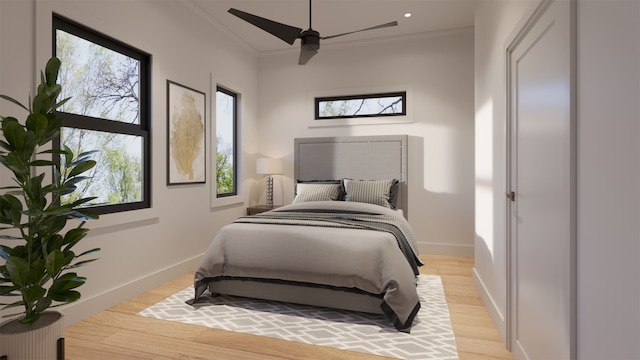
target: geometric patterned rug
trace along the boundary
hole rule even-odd
[[[185,301],[193,298],[193,287],[189,287],[154,305],[138,313],[142,316],[270,337],[299,342],[409,360],[458,360],[455,340],[440,277],[436,275],[419,275],[418,286],[421,308],[414,322],[410,334],[399,332],[395,329],[386,316],[279,302],[243,298],[230,296],[204,297],[194,306],[185,304]]]

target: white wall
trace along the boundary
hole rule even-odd
[[[82,269],[81,274],[88,277],[88,283],[81,288],[82,300],[64,309],[69,324],[192,270],[198,266],[201,255],[218,229],[245,212],[244,204],[222,208],[211,208],[210,196],[212,176],[207,173],[207,184],[166,186],[166,79],[171,80],[207,93],[207,131],[211,131],[211,81],[222,84],[242,94],[242,121],[241,128],[242,158],[247,160],[240,169],[244,179],[240,187],[248,194],[255,177],[255,155],[257,151],[257,61],[255,56],[216,31],[214,27],[181,2],[148,0],[120,2],[94,1],[39,1],[0,1],[0,92],[26,101],[28,93],[33,91],[35,75],[51,55],[51,15],[53,11],[152,54],[151,102],[152,160],[152,209],[105,216],[91,224],[93,229],[83,245],[87,248],[101,247],[100,260]],[[14,114],[15,108],[2,103],[0,109],[1,114]],[[0,169],[0,183],[5,184],[10,180],[6,171]],[[211,151],[211,137],[207,133],[207,151]]]
[[[398,134],[409,134],[409,219],[423,252],[472,256],[473,251],[473,33],[469,30],[460,30],[412,39],[361,46],[331,46],[329,40],[322,44],[319,53],[304,66],[297,66],[298,46],[290,51],[263,57],[259,61],[259,109],[260,117],[258,126],[260,150],[265,155],[284,158],[284,174],[278,178],[280,194],[274,201],[288,203],[293,199],[293,138],[300,137]],[[308,127],[313,115],[313,95],[321,93],[351,94],[355,91],[395,89],[397,85],[408,87],[412,123],[314,128]]]
[[[152,209],[104,216],[90,225],[93,229],[83,244],[84,248],[101,247],[100,260],[80,270],[89,280],[81,289],[83,299],[63,309],[70,324],[197,267],[201,254],[219,228],[245,213],[242,204],[212,209],[210,201],[211,175],[206,185],[166,186],[166,79],[172,80],[207,93],[207,117],[211,114],[211,88],[219,83],[241,93],[242,199],[254,204],[263,201],[264,179],[255,180],[255,160],[260,144],[261,154],[286,157],[285,175],[277,180],[281,187],[275,191],[280,201],[291,202],[293,189],[293,137],[348,135],[410,134],[410,217],[423,250],[430,252],[473,255],[473,35],[470,29],[354,49],[325,47],[306,67],[297,66],[297,51],[262,59],[259,66],[254,54],[229,40],[184,3],[148,0],[131,2],[30,1],[0,1],[0,92],[26,101],[28,93],[34,91],[37,72],[51,55],[51,13],[55,12],[152,54]],[[410,84],[412,124],[309,129],[305,122],[312,114],[308,94],[315,91],[329,91],[342,88],[385,88],[400,84]],[[14,106],[0,103],[0,114],[18,114]],[[9,173],[0,169],[0,185],[10,183]],[[207,146],[211,149],[211,139],[208,135]]]
[[[579,359],[639,359],[640,355],[640,229],[640,147],[640,2],[625,0],[577,0],[578,75],[577,108],[578,124],[577,303],[577,355]],[[506,285],[504,217],[505,213],[505,89],[505,42],[531,2],[499,1],[481,1],[476,10],[475,26],[476,162],[476,260],[474,279],[501,334],[505,336]]]
[[[476,9],[475,18],[475,192],[475,260],[474,279],[488,309],[501,335],[505,338],[506,282],[505,196],[506,165],[505,144],[506,125],[505,80],[505,41],[529,5],[527,1],[481,1]]]
[[[621,0],[606,1],[578,0],[578,172],[578,355],[580,359],[640,359],[640,107],[640,2]]]

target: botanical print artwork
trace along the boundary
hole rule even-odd
[[[204,94],[181,86],[169,81],[168,85],[169,97],[169,106],[168,110],[169,120],[169,184],[201,182],[205,181],[205,108]]]
[[[176,106],[173,116],[173,127],[171,139],[171,145],[172,155],[179,174],[186,177],[190,181],[194,180],[194,163],[198,154],[202,152],[202,136],[204,133],[204,125],[202,121],[202,116],[197,111],[194,97],[184,91],[180,104],[181,110],[178,114],[178,106]]]

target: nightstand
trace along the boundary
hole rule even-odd
[[[253,215],[257,214],[271,210],[281,207],[277,205],[270,207],[266,205],[256,205],[247,208],[247,215]]]

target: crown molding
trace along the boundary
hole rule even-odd
[[[383,44],[413,42],[428,39],[444,38],[448,37],[457,36],[464,34],[474,34],[474,27],[465,27],[459,28],[441,30],[412,34],[397,36],[390,36],[371,39],[347,41],[325,44],[321,42],[321,49],[334,49],[349,48],[349,49],[373,46],[378,46]],[[290,48],[259,52],[256,52],[260,58],[277,56],[299,52],[299,46],[294,45]]]
[[[376,46],[384,44],[404,42],[413,42],[428,39],[442,38],[474,33],[474,27],[462,27],[457,28],[438,30],[405,35],[380,37],[373,39],[343,41],[331,43],[321,43],[322,49],[359,48],[359,47]],[[218,31],[240,45],[251,54],[259,58],[279,56],[284,54],[299,53],[300,49],[298,42],[287,48],[265,51],[259,51],[252,46],[245,40],[237,35],[230,29],[211,16],[201,7],[197,3],[190,0],[175,0],[195,15],[202,19]]]

